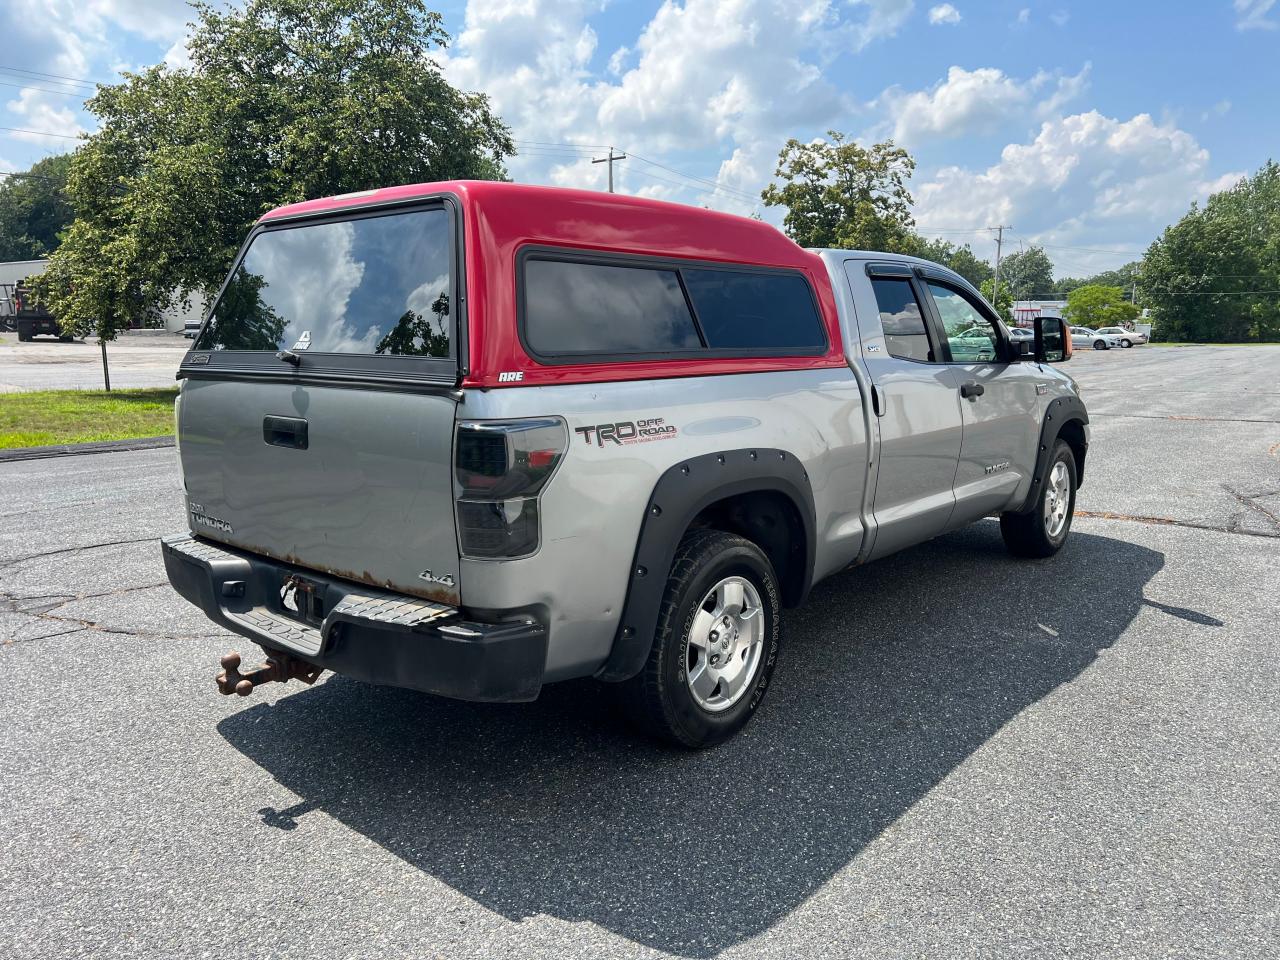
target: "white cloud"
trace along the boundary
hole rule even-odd
[[[113,24],[130,33],[161,43],[172,43],[187,32],[186,24],[195,19],[195,13],[184,0],[91,0],[79,8],[81,18],[87,14]]]
[[[67,105],[68,99],[33,87],[20,89],[17,98],[8,101],[5,105],[19,125],[27,130],[43,132],[54,136],[46,136],[23,132],[13,132],[13,138],[42,145],[58,152],[72,148],[73,143],[65,137],[75,137],[88,131],[78,121],[76,111]]]
[[[1066,104],[1080,97],[1088,89],[1092,63],[1087,61],[1076,75],[1050,74],[1042,70],[1032,81],[1035,88],[1040,89],[1051,81],[1054,87],[1046,98],[1037,105],[1036,110],[1037,117],[1044,119],[1059,113]]]
[[[597,39],[589,20],[604,8],[603,0],[469,0],[464,27],[452,49],[438,57],[450,80],[464,89],[485,91],[515,132],[523,155],[509,163],[515,177],[574,186],[602,186],[606,170],[587,162],[608,143],[652,157],[712,151],[730,155],[716,175],[727,190],[716,197],[716,207],[749,211],[769,174],[780,143],[791,133],[842,123],[861,107],[824,78],[823,67],[831,60],[895,33],[913,9],[912,0],[666,0],[633,40],[609,55],[606,71],[593,70]],[[708,202],[708,196],[653,179],[679,177],[630,159],[615,172],[627,192],[672,193],[691,202]],[[750,196],[729,196],[740,185]]]
[[[1030,85],[1020,83],[996,68],[979,68],[971,71],[952,65],[945,80],[926,90],[906,92],[898,88],[888,88],[874,103],[894,118],[892,136],[899,143],[913,145],[930,138],[944,138],[994,131],[1012,111],[1021,110],[1031,99]]]
[[[1268,16],[1277,0],[1234,0],[1234,8],[1237,17],[1236,26],[1238,30],[1263,29],[1272,30],[1277,28],[1280,24]]]
[[[962,18],[960,13],[951,3],[945,3],[932,7],[929,11],[928,16],[930,24],[934,25],[951,24],[958,24]]]
[[[169,67],[175,69],[187,69],[193,66],[187,36],[182,36],[173,43],[166,52],[162,61]]]
[[[1228,99],[1223,99],[1214,104],[1211,109],[1200,112],[1200,121],[1207,121],[1215,117],[1221,117],[1229,113],[1232,107],[1232,102]]]
[[[1070,11],[1063,9],[1058,9],[1050,14],[1050,19],[1057,27],[1064,27],[1070,18]]]
[[[1031,12],[1030,8],[1021,8],[1018,12],[1015,19],[1015,24],[1021,26],[1028,24],[1030,20]]]
[[[624,45],[615,50],[610,57],[608,64],[608,72],[614,76],[620,76],[625,72],[627,61],[630,56],[631,52],[630,48]]]
[[[1057,113],[1064,104],[1077,97],[1086,89],[1091,66],[1087,62],[1078,74],[1065,76],[1042,71],[1025,81],[1010,77],[997,68],[989,67],[968,70],[955,65],[949,69],[946,79],[928,89],[908,92],[894,86],[886,90],[871,104],[891,118],[871,131],[873,136],[891,135],[900,144],[915,145],[932,139],[946,139],[991,133],[1010,123],[1024,122],[1034,116],[1043,118]]]
[[[1241,174],[1212,175],[1207,152],[1190,134],[1170,124],[1157,124],[1145,113],[1124,122],[1092,111],[1046,121],[1033,141],[1006,145],[998,162],[982,170],[946,166],[915,190],[917,219],[925,233],[931,228],[984,227],[995,223],[1013,224],[1020,235],[1045,243],[1110,249],[1119,246],[1144,247],[1164,226],[1183,214],[1191,202],[1232,184]],[[1074,273],[1115,262],[1124,255],[1071,253]]]
[[[860,51],[874,41],[894,36],[906,21],[914,9],[914,0],[849,0],[850,5],[867,8],[867,17],[863,22],[852,24],[852,33],[854,40],[854,49]]]

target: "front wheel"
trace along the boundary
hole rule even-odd
[[[757,545],[744,538],[718,530],[700,529],[688,532],[678,548],[667,583],[650,656],[641,672],[623,685],[623,701],[632,720],[649,734],[687,748],[705,748],[726,740],[746,724],[762,700],[776,663],[780,642],[780,602],[777,581],[770,562]]]
[[[1056,441],[1036,508],[1026,513],[1003,513],[1000,518],[1001,533],[1008,550],[1015,556],[1031,558],[1045,558],[1055,555],[1065,542],[1070,531],[1073,516],[1077,481],[1077,470],[1074,455],[1069,445],[1060,439]]]
[[[1093,347],[1096,350],[1105,350],[1109,348],[1107,344],[1103,339],[1094,340]]]

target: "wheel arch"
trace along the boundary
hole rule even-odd
[[[1034,509],[1042,492],[1054,445],[1059,438],[1063,439],[1071,448],[1076,461],[1077,489],[1083,484],[1088,444],[1085,426],[1090,421],[1083,401],[1076,395],[1065,395],[1054,399],[1048,405],[1042,422],[1036,462],[1030,488],[1021,507],[1013,512],[1024,513]]]
[[[648,501],[629,574],[627,594],[609,657],[595,676],[606,681],[624,681],[642,670],[652,645],[669,569],[684,533],[696,526],[706,526],[741,535],[755,542],[769,558],[778,577],[784,606],[797,606],[804,601],[812,584],[816,539],[815,507],[807,473],[800,461],[789,452],[770,448],[752,448],[706,454],[674,464],[660,476]]]

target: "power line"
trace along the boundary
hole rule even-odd
[[[23,68],[9,67],[0,67],[0,72],[13,74],[28,75],[95,87],[99,85],[106,85],[106,81],[99,81],[68,77],[67,76],[28,70]]]
[[[617,149],[604,144],[593,144],[515,139],[516,145],[528,145],[519,149],[517,156],[561,160],[567,163],[572,160],[586,158],[594,152],[591,148],[606,150]],[[751,192],[726,185],[717,181],[687,173],[630,151],[627,156],[645,164],[667,171],[702,188],[720,192],[748,203],[759,204],[759,197]],[[640,171],[634,170],[636,174],[686,189],[696,189],[690,186]],[[599,162],[608,162],[606,157]]]
[[[686,179],[691,180],[720,191],[731,194],[735,194],[754,203],[759,201],[759,197],[744,190],[727,186],[717,181],[684,173],[671,167],[638,155],[633,152],[632,156],[642,162],[675,174]]]
[[[0,171],[0,177],[6,177],[20,179],[40,180],[54,182],[63,185],[67,182],[63,179],[42,175],[38,175],[22,172],[8,172]]]
[[[614,146],[608,146],[608,155],[604,158],[592,158],[591,164],[603,163],[607,163],[608,167],[608,193],[614,193],[614,163],[628,158],[626,153],[620,153],[615,156],[614,150]]]
[[[607,149],[609,145],[601,144],[582,144],[567,142],[553,142],[517,139],[512,142],[529,144],[536,146],[585,148],[589,153],[591,149]]]
[[[72,90],[62,90],[36,86],[29,84],[12,83],[4,81],[0,81],[0,86],[12,87],[22,90],[32,90],[51,94],[78,97],[83,99],[87,99],[95,94],[95,91]]]
[[[13,128],[4,126],[0,126],[0,130],[21,133],[46,136],[72,140],[81,140],[81,135],[69,135],[45,131],[32,130],[23,128]]]

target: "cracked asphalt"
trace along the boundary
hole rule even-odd
[[[470,705],[333,678],[224,700],[212,688],[218,655],[243,643],[217,629],[167,588],[156,538],[184,526],[172,449],[0,463],[0,957],[894,957],[915,956],[1260,957],[1280,955],[1280,636],[1280,348],[1149,349],[1078,355],[1068,369],[1081,382],[1093,422],[1093,445],[1071,541],[1053,561],[1014,561],[989,521],[828,581],[786,621],[783,659],[763,710],[739,739],[710,753],[677,754],[636,739],[617,719],[603,690],[588,682],[552,686],[532,705]]]

